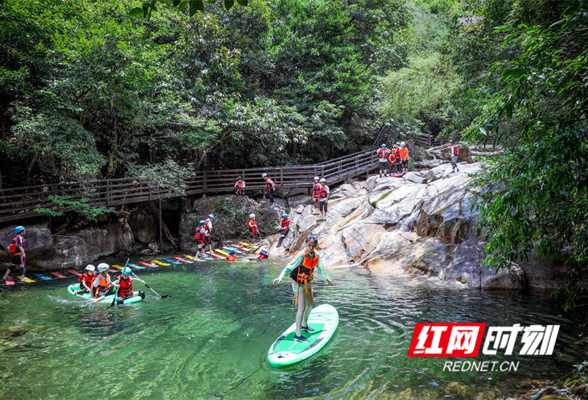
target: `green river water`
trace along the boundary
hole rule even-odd
[[[75,278],[19,285],[0,292],[0,399],[213,399],[228,391],[258,369],[273,342],[294,320],[293,296],[289,282],[271,286],[284,264],[275,261],[267,263],[240,263],[212,262],[164,267],[139,273],[157,292],[173,296],[162,301],[137,282],[134,289],[145,289],[147,296],[143,303],[113,307],[88,303],[68,295],[66,288]],[[506,292],[455,291],[410,276],[377,277],[360,268],[328,269],[337,286],[328,287],[315,278],[316,304],[332,304],[340,314],[339,328],[331,341],[321,352],[302,363],[284,370],[275,370],[263,363],[261,369],[224,396],[228,399],[291,399],[318,396],[326,399],[403,398],[490,398],[494,395],[512,393],[528,388],[532,381],[556,378],[570,371],[574,363],[582,359],[584,348],[577,344],[580,316],[562,315],[560,306],[546,295],[528,295]],[[407,358],[407,352],[415,322],[485,322],[491,325],[561,324],[554,356],[533,357],[505,356],[492,359],[520,361],[518,372],[442,372],[444,358]]]

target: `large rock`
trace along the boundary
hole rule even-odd
[[[299,207],[300,205],[304,206],[308,205],[312,203],[312,197],[304,194],[300,194],[302,195],[297,195],[290,197],[289,196],[287,200],[289,208],[291,209],[295,209]]]
[[[157,240],[157,233],[158,225],[155,220],[151,212],[141,210],[137,209],[137,211],[131,214],[129,223],[131,227],[135,240],[142,243],[147,244],[153,242]]]

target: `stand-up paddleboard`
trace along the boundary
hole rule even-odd
[[[9,278],[4,280],[4,282],[7,286],[11,286],[15,285],[15,281],[10,277]]]
[[[167,258],[164,258],[163,261],[170,264],[174,264],[178,265],[182,263],[181,262]]]
[[[145,267],[139,266],[135,264],[129,263],[128,262],[128,266],[132,268],[133,269],[138,269],[143,270],[147,268]]]
[[[302,331],[302,335],[310,341],[305,343],[293,341],[296,329],[295,323],[289,327],[273,344],[269,350],[267,359],[270,365],[276,368],[280,368],[295,364],[306,359],[320,351],[329,341],[337,328],[339,321],[338,311],[331,305],[325,304],[312,309],[308,322],[309,327],[315,329],[315,332],[306,332]]]
[[[212,252],[208,252],[205,254],[209,255],[214,258],[219,259],[223,259],[225,258],[221,256]]]
[[[228,256],[228,253],[224,251],[219,249],[215,249],[214,251],[219,254],[223,255],[224,256]]]
[[[243,254],[243,252],[234,248],[226,246],[223,246],[223,250],[229,251],[233,250],[236,254],[241,255]]]
[[[58,272],[51,272],[51,274],[59,278],[67,278],[66,276]]]
[[[153,263],[149,263],[142,261],[141,261],[137,264],[141,264],[140,265],[152,268],[158,268],[156,267],[158,266]]]
[[[172,264],[170,264],[156,260],[150,260],[154,263],[158,265],[165,266],[169,266]]]
[[[195,261],[185,259],[180,257],[174,257],[174,259],[180,261],[181,263],[190,264],[194,262]]]
[[[39,278],[43,279],[44,280],[51,280],[53,279],[42,274],[33,274]]]
[[[85,293],[75,294],[75,291],[79,290],[80,288],[79,284],[73,284],[67,287],[68,293],[74,296],[82,298],[88,300],[92,300],[92,299],[89,293]],[[137,303],[143,301],[144,295],[142,296],[138,294],[124,300],[122,304],[128,304]],[[106,296],[98,303],[107,303],[111,304],[115,295],[116,294],[111,294]]]
[[[239,242],[240,245],[254,249],[254,250],[259,249],[259,246],[254,246],[248,243],[244,242]]]

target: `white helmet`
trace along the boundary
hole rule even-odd
[[[109,269],[109,265],[105,263],[100,263],[97,268],[99,272],[104,272],[108,270]]]
[[[85,269],[85,270],[94,272],[95,271],[95,267],[92,265],[87,265]]]
[[[406,143],[405,142],[401,142],[401,146],[406,146]]]
[[[315,175],[314,180],[319,180],[320,179],[317,175],[316,177]]]
[[[250,218],[254,218],[255,217],[255,213],[254,215],[253,213],[249,215]]]
[[[327,179],[323,178],[321,180],[320,178],[320,183],[323,183],[327,181],[325,180]]]
[[[264,178],[268,176],[267,173],[263,173],[262,176],[262,178]]]

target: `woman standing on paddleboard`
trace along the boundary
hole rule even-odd
[[[314,298],[312,284],[314,269],[317,269],[325,283],[329,285],[334,285],[327,275],[320,255],[314,250],[318,248],[318,240],[316,236],[311,234],[306,237],[306,249],[298,252],[292,261],[284,268],[279,277],[274,280],[272,284],[280,283],[286,274],[289,274],[292,279],[292,286],[296,298],[295,303],[298,307],[296,318],[296,334],[293,341],[305,342],[309,340],[302,335],[302,331],[313,333],[314,329],[308,326],[308,320],[313,306]]]

